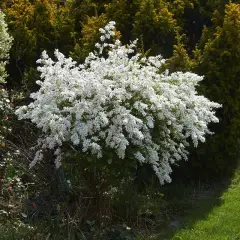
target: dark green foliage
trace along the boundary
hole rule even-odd
[[[179,30],[176,19],[174,19],[174,15],[170,12],[166,3],[161,1],[143,0],[139,4],[138,10],[135,15],[133,24],[134,28],[133,29],[134,37],[142,37],[144,44],[144,50],[147,50],[151,48],[151,52],[155,54],[164,53],[167,55],[170,55],[176,34]]]
[[[13,46],[10,53],[10,64],[8,68],[9,75],[9,79],[8,83],[12,88],[21,85],[23,86],[22,90],[31,92],[36,80],[38,78],[36,70],[36,60],[39,59],[40,55],[43,50],[47,50],[51,54],[54,50],[56,48],[67,54],[73,49],[74,41],[74,15],[71,14],[71,5],[60,6],[51,0],[38,1],[21,0],[17,0],[9,4],[2,4],[3,11],[6,15],[10,33],[14,39]]]
[[[134,240],[135,238],[135,237],[133,233],[130,229],[131,228],[127,229],[127,225],[126,227],[119,225],[112,227],[108,229],[105,229],[103,233],[102,232],[98,239],[101,240]]]
[[[218,116],[220,120],[219,124],[213,126],[213,131],[217,132],[215,136],[210,137],[205,147],[205,151],[201,154],[200,161],[204,158],[210,162],[211,168],[216,164],[216,169],[225,169],[232,166],[238,155],[239,151],[240,121],[240,83],[239,79],[240,75],[240,67],[239,63],[240,59],[240,48],[238,43],[240,40],[240,6],[236,4],[230,4],[226,6],[224,17],[223,15],[221,19],[219,12],[215,11],[213,21],[213,26],[204,31],[199,47],[200,47],[200,62],[195,68],[198,73],[205,76],[203,83],[203,91],[206,96],[212,100],[221,103],[223,107],[218,112]]]

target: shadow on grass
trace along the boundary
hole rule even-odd
[[[158,228],[155,233],[150,234],[146,237],[145,235],[144,239],[159,240],[181,239],[176,236],[177,233],[186,228],[188,229],[192,229],[197,221],[208,219],[207,218],[210,212],[216,207],[220,206],[223,202],[221,197],[225,191],[229,188],[230,184],[235,183],[239,183],[240,175],[239,166],[236,171],[223,181],[212,182],[207,184],[199,182],[181,183],[173,183],[163,187],[162,190],[165,196],[165,199],[168,203],[169,212],[169,216],[170,217],[166,216],[166,223]]]

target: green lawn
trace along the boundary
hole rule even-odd
[[[158,234],[149,235],[146,239],[158,240],[235,240],[240,239],[240,169],[238,169],[235,174],[233,179],[226,190],[222,189],[220,196],[216,193],[212,194],[204,194],[198,198],[200,199],[195,199],[195,206],[186,214],[179,219],[180,226],[177,228],[172,230],[168,228],[164,230],[160,230]]]

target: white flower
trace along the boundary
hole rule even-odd
[[[136,159],[141,163],[144,163],[145,162],[145,158],[140,152],[136,152],[135,155]]]
[[[100,39],[102,42],[105,41],[106,37],[105,36],[101,36]]]
[[[106,34],[106,39],[110,39],[111,37],[111,35],[110,34]]]
[[[105,34],[106,32],[104,29],[100,28],[99,31],[101,34]]]

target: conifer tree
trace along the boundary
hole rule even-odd
[[[236,158],[239,153],[240,121],[240,67],[239,63],[240,59],[240,45],[238,44],[240,41],[240,4],[234,4],[234,3],[226,5],[224,17],[220,12],[216,10],[213,16],[213,26],[205,29],[201,41],[200,41],[198,50],[200,54],[199,63],[196,68],[196,71],[200,74],[206,75],[202,86],[202,88],[207,97],[222,104],[223,108],[218,110],[218,116],[220,120],[220,124],[214,126],[214,131],[216,134],[210,139],[202,152],[204,154],[201,158],[201,160],[207,159],[209,167],[215,171],[221,171],[234,164]]]

